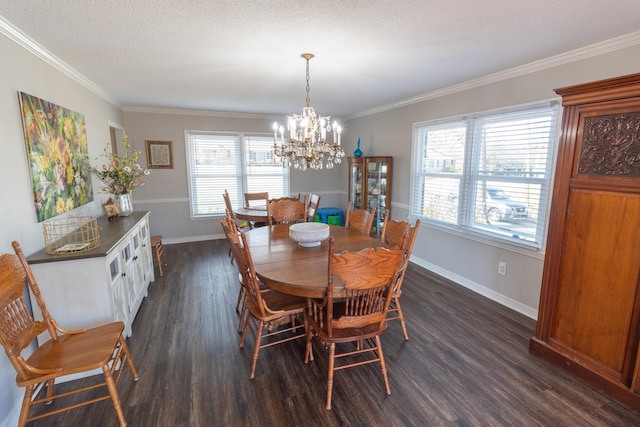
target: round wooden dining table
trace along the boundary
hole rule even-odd
[[[284,293],[309,298],[322,298],[326,293],[328,282],[328,251],[329,243],[328,239],[322,242],[320,246],[314,247],[303,247],[289,237],[289,224],[284,224],[256,228],[245,232],[256,274],[263,283],[271,288]],[[330,225],[330,234],[335,240],[334,252],[338,253],[345,250],[354,251],[366,248],[384,246],[380,240],[371,237],[336,225]]]
[[[246,207],[240,207],[234,211],[235,218],[243,220],[251,221],[256,222],[267,222],[267,212],[266,207],[254,207],[250,208]]]

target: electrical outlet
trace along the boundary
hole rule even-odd
[[[507,263],[502,261],[499,261],[498,264],[498,274],[502,275],[506,275],[507,271]]]

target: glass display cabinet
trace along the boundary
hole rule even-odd
[[[374,206],[376,209],[376,213],[372,227],[371,234],[379,235],[381,231],[384,218],[385,211],[391,207],[391,189],[392,167],[392,157],[348,157],[349,169],[349,201],[351,201],[353,209],[364,209],[371,210]]]

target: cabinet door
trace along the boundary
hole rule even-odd
[[[632,324],[640,276],[640,196],[636,194],[583,190],[571,190],[568,209],[572,213],[566,221],[558,280],[557,302],[552,325],[551,338],[582,355],[605,366],[615,372],[617,378],[630,386],[630,376],[635,360],[627,360],[627,354],[634,350],[628,346],[637,343]]]
[[[112,320],[123,321],[126,325],[128,318],[128,311],[127,296],[125,292],[124,279],[123,275],[122,262],[119,251],[115,250],[107,259],[108,280],[111,297],[112,313]]]
[[[363,200],[363,170],[364,160],[361,158],[349,157],[349,201],[351,201],[354,209],[362,209],[367,200]]]
[[[147,286],[150,282],[155,280],[154,274],[150,240],[150,235],[147,221],[143,221],[140,225],[137,232],[140,244],[137,250],[137,260],[141,274],[142,286],[144,289],[144,295],[146,296],[147,292],[146,290]]]
[[[389,185],[391,170],[390,159],[381,157],[366,158],[365,168],[366,172],[366,195],[367,205],[365,208],[369,210],[375,208],[376,212],[372,229],[372,234],[380,234],[384,218],[385,212],[389,207],[389,199],[388,195],[390,190]]]
[[[128,312],[134,309],[137,305],[138,295],[137,282],[138,274],[137,264],[134,258],[134,244],[135,238],[131,238],[122,245],[121,252],[121,256],[123,264],[123,275],[124,279],[123,282],[127,299]]]

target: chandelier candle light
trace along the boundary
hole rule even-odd
[[[341,128],[337,122],[331,123],[331,116],[318,116],[310,105],[309,60],[315,56],[310,53],[304,53],[300,56],[306,60],[306,104],[301,115],[295,114],[287,117],[287,133],[282,125],[275,122],[273,126],[274,136],[274,157],[281,157],[283,167],[292,167],[303,170],[312,169],[321,170],[326,165],[327,170],[333,168],[334,164],[339,164],[345,153],[341,146]],[[327,134],[332,134],[332,143],[327,142]],[[286,132],[288,140],[284,141]]]

